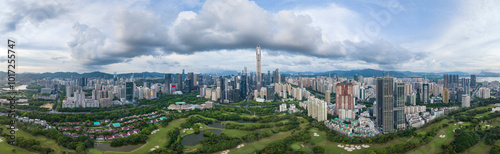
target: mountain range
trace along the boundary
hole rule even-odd
[[[470,77],[471,73],[461,72],[442,72],[438,73],[430,72],[422,72],[400,71],[387,71],[371,69],[360,69],[362,70],[339,71],[313,72],[295,72],[289,71],[281,72],[279,73],[296,76],[300,73],[303,77],[310,76],[327,76],[329,72],[333,76],[335,75],[345,77],[352,77],[357,74],[366,77],[378,77],[382,76],[405,77],[440,77],[446,74],[456,74],[462,77]],[[42,73],[20,73],[15,75],[20,78],[26,79],[47,78],[75,78],[79,77],[92,78],[101,78],[110,79],[115,75],[97,71],[95,72],[86,73],[66,72]],[[165,73],[151,72],[142,72],[142,73],[129,73],[117,74],[117,77],[123,77],[127,78],[132,76],[132,74],[136,77],[153,78],[163,78]],[[500,73],[486,72],[481,72],[475,76],[482,77],[500,77]],[[218,72],[217,75],[226,75],[237,74],[237,71],[225,71],[221,72]],[[6,77],[7,73],[0,71],[0,76]],[[215,76],[215,73],[210,74]]]

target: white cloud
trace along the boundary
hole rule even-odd
[[[369,13],[360,13],[336,4],[302,8],[298,6],[290,10],[280,10],[271,12],[258,5],[254,1],[242,0],[209,0],[203,3],[200,10],[187,10],[182,8],[200,7],[200,2],[196,0],[177,5],[167,2],[141,1],[132,0],[128,1],[95,1],[61,2],[57,1],[43,2],[24,2],[10,1],[8,6],[0,6],[4,12],[0,17],[0,30],[11,30],[6,34],[0,36],[9,36],[13,34],[20,36],[27,54],[34,55],[40,53],[31,49],[52,50],[54,55],[40,57],[47,60],[46,68],[39,71],[50,71],[64,67],[57,63],[49,64],[54,60],[65,59],[66,62],[72,63],[81,71],[96,69],[115,72],[111,70],[138,71],[145,69],[152,71],[179,71],[180,67],[201,72],[213,70],[241,70],[244,66],[255,67],[255,58],[254,47],[259,43],[265,51],[266,69],[276,69],[294,71],[323,71],[337,69],[341,70],[367,68],[396,70],[439,71],[448,69],[473,70],[492,68],[500,69],[495,57],[499,57],[500,53],[496,51],[500,46],[497,42],[500,32],[496,25],[500,24],[498,18],[499,10],[494,8],[496,2],[471,2],[463,5],[463,13],[458,12],[455,18],[450,23],[450,28],[437,38],[427,41],[416,40],[414,45],[401,45],[390,42],[391,38],[367,40],[359,32],[366,24],[364,15]],[[12,6],[22,6],[31,6],[13,16],[25,15],[18,20],[6,15],[14,11],[6,9]],[[41,10],[47,14],[41,17],[34,15]],[[30,70],[35,70],[36,62],[30,63]],[[56,5],[65,6],[56,9],[51,7]],[[471,54],[472,50],[482,54]]]

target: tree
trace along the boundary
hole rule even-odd
[[[500,146],[496,145],[492,147],[490,151],[490,154],[500,154]]]
[[[76,150],[78,154],[86,152],[85,151],[85,147],[83,145],[79,145],[76,149]]]
[[[319,146],[317,146],[313,148],[313,152],[319,154],[321,154],[325,152],[325,149]]]

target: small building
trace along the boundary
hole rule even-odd
[[[96,140],[100,141],[104,141],[104,137],[105,136],[101,135],[99,136],[98,136]]]

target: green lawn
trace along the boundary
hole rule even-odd
[[[232,153],[238,154],[241,153],[252,153],[255,151],[263,149],[266,146],[275,141],[277,141],[286,138],[286,137],[291,135],[291,131],[286,131],[288,132],[282,132],[278,133],[266,138],[260,139],[260,140],[249,143],[243,143],[244,145],[244,147],[238,149],[238,148],[229,149],[231,154]]]
[[[453,130],[462,126],[470,125],[470,123],[465,123],[461,124],[456,124],[458,125],[451,124],[446,128],[441,129],[443,130],[438,131],[438,133],[431,142],[425,145],[419,147],[415,149],[412,153],[417,154],[439,153],[442,153],[442,149],[441,146],[447,144],[448,144],[453,141],[454,137],[454,133]],[[443,138],[438,137],[441,135],[445,135],[445,137]]]
[[[479,114],[475,116],[475,118],[479,118],[490,114],[492,112],[484,112],[486,113]]]
[[[233,124],[237,124],[246,126],[251,125],[258,125],[269,124],[273,123],[272,124],[282,123],[289,122],[289,121],[287,118],[286,120],[278,121],[278,122],[262,123],[241,123],[233,121],[225,121],[221,123],[226,124],[230,123]]]
[[[490,152],[490,150],[492,147],[491,145],[487,145],[484,140],[479,143],[479,144],[472,148],[467,151],[463,152],[465,153],[472,154],[483,154],[483,153],[485,154]]]
[[[197,149],[203,146],[200,144],[198,144],[194,146],[184,146],[184,152],[193,152]]]
[[[430,131],[433,127],[444,124],[449,122],[449,120],[447,119],[445,119],[439,122],[435,123],[434,123],[423,128],[421,128],[415,131],[418,133],[423,131],[426,132]]]
[[[306,149],[308,148],[302,147],[300,142],[298,142],[293,144],[292,143],[291,148],[295,151],[302,151],[308,153],[309,153],[311,152]],[[311,146],[310,148],[312,148]]]
[[[39,136],[34,136],[28,133],[21,130],[17,130],[15,135],[17,136],[15,137],[23,137],[26,139],[34,139],[40,141],[41,145],[41,147],[54,149],[54,153],[57,154],[61,154],[65,151],[67,152],[68,150],[58,145],[55,140],[48,138],[44,136],[38,135]],[[5,132],[5,130],[9,130],[4,125],[0,125],[0,128],[3,128]],[[9,144],[4,141],[1,143]],[[71,150],[71,152],[74,152],[74,150]],[[21,148],[16,147],[19,149]],[[0,151],[4,151],[2,150],[0,150]],[[10,144],[9,146],[11,146]]]
[[[400,137],[390,141],[386,143],[378,144],[365,144],[371,146],[368,148],[363,148],[359,150],[355,150],[351,152],[349,152],[342,148],[337,147],[338,144],[344,145],[346,144],[340,143],[332,142],[325,139],[326,133],[323,131],[319,131],[319,136],[318,137],[312,136],[312,142],[317,144],[316,145],[316,146],[320,146],[324,148],[327,152],[329,151],[337,153],[346,153],[363,154],[370,150],[375,150],[377,149],[389,147],[390,145],[402,143],[406,143],[409,138],[410,140],[410,137]],[[318,131],[316,128],[312,128],[314,129],[311,129],[311,133]],[[412,141],[419,140],[421,139],[416,137],[411,140]],[[357,144],[361,146],[363,144]]]
[[[167,132],[176,128],[180,127],[180,124],[185,122],[186,119],[182,118],[183,119],[178,119],[171,121],[167,127],[159,128],[159,131],[152,135],[150,135],[148,141],[147,139],[147,143],[142,146],[141,147],[130,152],[120,152],[106,151],[104,152],[94,148],[89,149],[89,153],[94,154],[99,154],[103,153],[107,154],[118,153],[145,153],[150,152],[150,149],[155,147],[156,146],[163,146],[165,145],[167,140],[166,135]]]

